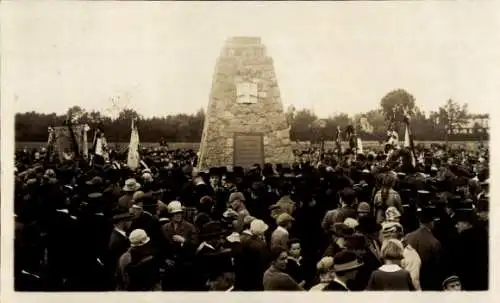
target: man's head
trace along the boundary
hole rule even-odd
[[[473,227],[474,214],[473,210],[457,210],[456,213],[455,218],[456,222],[455,227],[457,229],[458,233],[461,233]]]
[[[363,264],[358,258],[354,252],[348,251],[342,251],[334,255],[334,269],[336,276],[345,281],[354,280],[358,271],[358,270]]]
[[[301,255],[301,247],[300,240],[295,238],[288,241],[288,246],[289,248],[288,253],[291,257],[295,258],[299,258]]]
[[[371,211],[370,205],[366,202],[360,202],[357,209],[358,215],[360,217],[364,217],[370,215]]]
[[[454,275],[452,275],[444,280],[442,284],[443,290],[446,291],[461,291],[462,289],[461,282],[458,276]]]
[[[282,247],[278,246],[278,247],[273,248],[271,252],[273,266],[280,270],[286,270],[288,258],[288,255],[286,249]]]
[[[235,193],[231,193],[229,199],[229,203],[232,209],[235,210],[236,210],[243,206],[245,201],[245,197],[244,197],[243,193],[239,192],[233,192]]]
[[[172,221],[176,223],[180,223],[182,221],[183,217],[183,208],[180,202],[178,201],[171,201],[167,206],[169,213],[172,217]]]
[[[114,226],[120,230],[127,232],[129,230],[132,223],[132,221],[134,217],[132,214],[128,213],[124,213],[122,214],[118,214],[112,217]]]
[[[130,213],[135,217],[133,218],[138,218],[142,215],[144,211],[142,202],[135,202],[130,208]]]
[[[340,199],[342,206],[353,206],[355,203],[357,198],[356,197],[356,193],[353,189],[349,188],[344,188],[340,193]]]

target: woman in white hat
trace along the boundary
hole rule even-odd
[[[133,291],[161,291],[160,265],[156,257],[148,235],[143,229],[136,229],[131,232],[129,236],[130,246],[129,250],[120,257],[118,272],[119,281],[118,290]]]
[[[134,178],[130,178],[125,181],[125,184],[122,190],[125,194],[119,198],[118,203],[118,208],[122,211],[128,211],[132,205],[133,203],[133,196],[135,192],[139,190],[141,186]]]
[[[172,219],[162,227],[163,234],[169,243],[173,245],[174,248],[178,248],[182,247],[186,244],[195,242],[196,233],[196,229],[194,225],[184,220],[183,215],[184,209],[182,205],[179,201],[171,201],[167,206],[168,211]]]
[[[264,236],[269,227],[265,222],[259,219],[254,219],[250,224],[249,234],[251,235],[246,240],[242,241],[242,249],[240,274],[236,276],[236,289],[246,291],[259,291],[263,290],[263,275],[269,265],[269,255],[270,253],[265,241]]]

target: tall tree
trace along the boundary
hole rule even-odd
[[[380,105],[382,109],[384,115],[387,121],[403,121],[405,111],[412,115],[415,109],[415,98],[409,93],[403,89],[398,89],[390,92],[384,96],[381,100]]]
[[[438,121],[440,125],[444,126],[445,132],[445,139],[447,144],[449,140],[449,135],[454,133],[457,129],[461,128],[464,123],[466,123],[467,118],[468,114],[468,108],[467,104],[461,105],[449,98],[445,105],[438,109]]]
[[[295,140],[304,141],[309,141],[313,137],[312,132],[312,126],[314,121],[317,120],[317,116],[309,110],[303,109],[304,110],[297,111],[291,128],[291,135]]]

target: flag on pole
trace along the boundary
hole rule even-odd
[[[407,124],[405,128],[404,146],[405,147],[409,148],[411,146],[410,139],[409,128]]]
[[[83,127],[82,132],[83,130],[83,154],[85,158],[88,158],[88,147],[87,134],[89,130],[90,132],[90,128],[86,123]]]
[[[131,127],[131,134],[128,152],[127,163],[128,167],[135,170],[139,167],[139,154],[138,150],[139,146],[139,136],[136,124],[135,125],[135,120],[132,120]]]
[[[411,131],[410,122],[410,118],[409,114],[405,111],[405,120],[404,118],[405,126],[405,136],[404,147],[408,148],[410,152],[412,167],[416,167],[417,163],[417,159],[416,157],[413,139]]]
[[[357,150],[358,154],[363,154],[363,148],[362,141],[360,137],[358,137],[357,140]]]
[[[341,136],[341,131],[340,126],[337,126],[336,131],[336,141],[335,139],[338,156],[339,155],[342,153]]]

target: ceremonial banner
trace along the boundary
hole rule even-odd
[[[59,126],[53,128],[54,140],[54,150],[58,155],[60,160],[71,160],[75,158],[75,153],[72,148],[73,140],[68,126]],[[85,125],[73,125],[72,129],[74,133],[79,152],[83,154],[87,153],[84,150],[85,146],[84,141],[85,141],[84,137],[86,136]]]
[[[407,148],[411,147],[410,140],[409,128],[407,124],[405,128],[404,146],[405,147],[409,147]]]
[[[138,150],[139,146],[139,136],[138,132],[137,127],[134,122],[134,120],[132,120],[131,132],[131,136],[129,145],[127,161],[127,166],[132,169],[136,170],[138,166],[139,168],[139,154]]]
[[[357,140],[357,153],[359,154],[363,154],[363,147],[361,138],[358,137]]]

